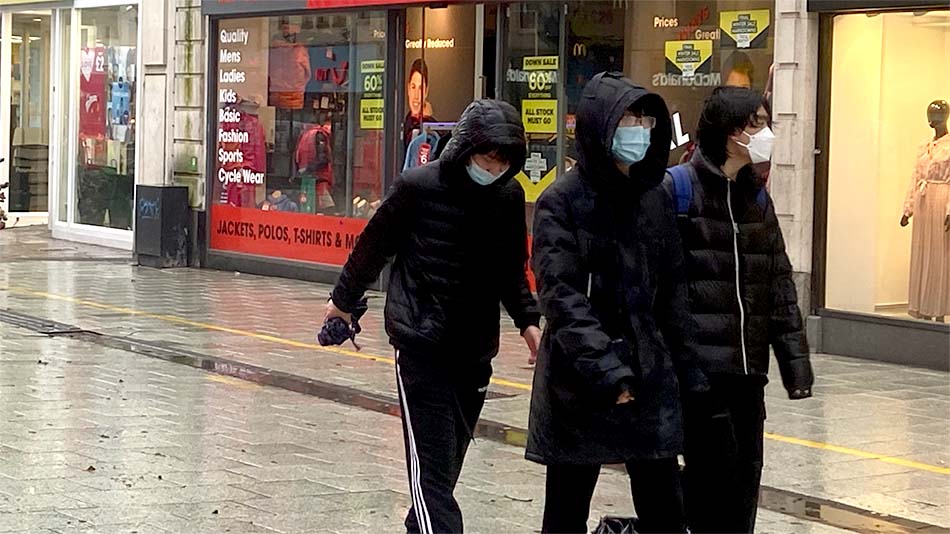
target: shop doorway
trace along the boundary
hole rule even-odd
[[[52,11],[47,9],[0,13],[0,101],[4,108],[0,122],[0,142],[5,160],[0,166],[0,183],[8,183],[9,187],[0,207],[9,214],[8,226],[47,223],[49,210],[50,158],[50,92],[52,84]]]

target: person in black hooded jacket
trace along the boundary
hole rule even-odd
[[[533,234],[533,263],[542,311],[547,321],[534,378],[526,458],[547,465],[546,497],[542,533],[585,532],[591,499],[602,464],[626,464],[639,521],[637,532],[686,532],[678,457],[683,451],[680,387],[699,391],[706,387],[704,376],[690,360],[684,346],[689,324],[683,256],[672,208],[659,189],[667,165],[672,130],[667,106],[661,97],[631,83],[620,74],[600,73],[585,86],[577,111],[578,166],[550,186],[537,202]]]
[[[763,461],[764,401],[771,345],[777,358],[782,379],[790,399],[810,398],[813,375],[790,263],[775,210],[757,168],[769,166],[773,138],[763,97],[747,88],[723,87],[715,89],[705,104],[698,127],[698,148],[684,168],[692,186],[678,185],[670,175],[662,185],[668,200],[682,204],[677,210],[687,268],[691,314],[694,321],[694,334],[687,345],[708,378],[710,390],[685,397],[685,503],[691,532],[754,532]]]
[[[451,140],[438,160],[404,172],[367,226],[344,267],[327,308],[326,319],[338,316],[348,321],[369,285],[375,281],[388,259],[393,260],[385,312],[385,327],[396,352],[397,385],[400,398],[412,503],[405,525],[410,533],[454,533],[463,531],[462,515],[453,494],[476,423],[482,409],[492,371],[490,360],[498,353],[501,304],[519,327],[533,356],[540,341],[539,314],[526,277],[527,249],[524,190],[513,177],[523,166],[526,156],[526,137],[519,113],[508,103],[482,99],[469,105],[461,116]]]

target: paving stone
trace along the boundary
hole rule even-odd
[[[29,532],[85,527],[57,524],[60,515],[95,525],[130,526],[188,532],[220,532],[221,527],[270,532],[398,532],[409,498],[398,418],[218,376],[144,356],[65,338],[52,338],[0,323],[0,491],[27,506],[43,508],[49,495],[64,497],[64,506],[87,506],[50,512],[0,514],[0,527],[8,519]],[[0,257],[23,260],[0,263],[0,307],[107,333],[218,356],[395,398],[393,366],[311,346],[327,286],[204,270],[156,270],[136,268],[129,263],[87,261],[96,257],[113,258],[120,253],[67,243],[60,259],[83,258],[84,262],[43,262],[41,248],[60,248],[32,229],[0,232]],[[945,416],[950,412],[950,381],[947,374],[823,355],[813,357],[818,382],[815,399],[788,402],[775,368],[767,392],[768,432],[818,442],[826,442],[939,466],[950,456]],[[946,476],[818,448],[767,440],[765,482],[778,488],[799,489],[821,498],[840,497],[857,506],[947,526],[950,498],[941,492]],[[470,450],[458,494],[470,532],[517,532],[537,529],[543,504],[543,468],[524,461],[522,449],[480,440]],[[497,378],[530,385],[533,370],[525,364],[526,352],[517,331],[504,319],[500,354],[493,364]],[[487,401],[483,416],[510,426],[525,427],[530,395],[522,388],[495,384],[492,389],[513,397]],[[606,471],[594,496],[592,519],[604,513],[633,513],[625,475]],[[364,321],[363,354],[393,358],[382,328],[382,300],[374,300]],[[823,526],[762,511],[759,532],[831,532]],[[234,503],[211,519],[187,513],[221,502]],[[224,332],[161,319],[175,316],[237,330]],[[225,517],[244,506],[264,515]],[[256,339],[254,333],[266,333],[287,343]],[[22,292],[22,288],[64,296],[53,298]],[[110,309],[79,304],[71,299],[101,303]],[[83,458],[97,469],[87,473]]]
[[[297,480],[293,481],[267,482],[246,483],[235,484],[234,487],[257,494],[263,497],[274,499],[297,497],[329,495],[335,495],[340,493],[340,488],[335,488],[331,486],[306,480]]]
[[[0,533],[23,532],[33,533],[42,531],[47,532],[54,528],[64,528],[70,524],[76,522],[75,519],[63,514],[52,511],[44,511],[40,512],[0,512]]]

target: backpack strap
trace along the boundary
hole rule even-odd
[[[756,203],[764,214],[767,206],[767,191],[764,185],[760,187],[756,195]]]
[[[667,172],[669,173],[673,181],[674,206],[677,216],[684,217],[688,215],[693,195],[693,188],[692,177],[694,170],[690,164],[686,163],[669,168]]]
[[[695,169],[689,163],[685,163],[668,168],[667,172],[672,176],[673,183],[674,205],[677,216],[684,217],[688,216],[693,194],[693,177],[695,173]],[[768,198],[766,186],[762,186],[757,191],[755,199],[756,204],[764,213],[767,207]]]

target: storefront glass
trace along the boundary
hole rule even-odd
[[[329,13],[220,20],[215,38],[216,44],[214,99],[217,103],[211,208],[211,249],[224,251],[329,264],[343,264],[366,221],[379,206],[384,192],[383,154],[387,36],[387,17],[383,11],[339,14]]]
[[[379,204],[393,172],[383,164],[384,147],[393,145],[396,172],[437,159],[449,138],[455,121],[476,94],[495,94],[486,84],[501,75],[499,96],[520,110],[528,134],[529,156],[519,179],[527,192],[526,218],[531,221],[534,201],[557,176],[574,165],[574,114],[583,86],[597,71],[618,70],[667,99],[675,122],[674,163],[692,139],[702,101],[712,88],[723,83],[743,84],[765,93],[772,56],[773,0],[722,0],[700,4],[691,2],[605,0],[560,2],[515,2],[501,8],[503,26],[477,24],[478,6],[470,3],[405,8],[404,51],[403,65],[390,65],[385,52],[395,36],[387,36],[386,12],[320,12],[214,20],[216,86],[210,89],[218,108],[214,132],[217,137],[211,167],[210,246],[211,250],[336,265],[343,264],[356,237]],[[382,87],[389,67],[401,69],[405,104],[393,132],[382,132],[384,110],[391,106]],[[498,14],[497,6],[488,5],[482,13]],[[500,33],[500,50],[493,37]]]
[[[523,171],[517,178],[525,190],[528,203],[526,215],[530,226],[533,205],[540,193],[557,177],[559,156],[558,137],[559,132],[558,93],[560,82],[560,51],[563,4],[542,2],[517,4],[510,7],[509,14],[502,98],[517,108],[521,113],[528,140],[528,158]],[[574,130],[569,124],[567,128],[569,135]]]
[[[138,16],[138,8],[133,5],[80,10],[78,23],[80,35],[78,97],[78,137],[75,199],[77,223],[128,230],[132,227],[133,192],[135,180],[135,136]]]
[[[690,147],[703,102],[714,87],[725,84],[748,86],[767,95],[773,54],[772,22],[774,18],[774,2],[770,0],[724,0],[705,2],[671,2],[667,0],[641,0],[633,1],[529,2],[513,4],[510,9],[504,97],[519,107],[531,140],[531,153],[521,179],[530,203],[556,178],[558,153],[556,146],[559,131],[565,144],[561,148],[564,170],[569,170],[576,161],[574,142],[574,114],[584,86],[596,74],[606,70],[621,71],[635,83],[663,96],[671,111],[674,128],[671,163],[676,163]],[[564,96],[555,94],[560,71],[563,75]],[[564,25],[559,22],[566,6]]]
[[[839,15],[833,19],[833,31],[829,147],[827,245],[825,307],[838,310],[941,321],[950,314],[950,138],[946,135],[950,88],[950,11]]]
[[[217,140],[212,165],[210,244],[211,250],[342,266],[358,236],[381,203],[393,173],[436,160],[450,138],[455,121],[475,96],[477,48],[486,44],[476,36],[476,5],[407,7],[402,35],[388,35],[389,15],[384,10],[340,13],[318,11],[291,15],[217,20],[216,25],[216,87],[212,96],[218,107],[215,128]],[[384,131],[385,113],[394,105],[384,84],[393,69],[401,69],[404,107],[393,122],[394,131]],[[404,62],[392,65],[387,51],[392,47],[404,47]],[[392,148],[392,159],[384,162],[387,146]]]
[[[51,26],[52,13],[48,10],[12,14],[11,63],[12,67],[11,94],[9,106],[12,133],[9,150],[12,159],[10,167],[9,208],[10,212],[47,212],[48,208],[50,118]]]

